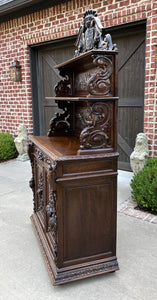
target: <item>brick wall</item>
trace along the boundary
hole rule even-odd
[[[17,128],[20,123],[25,123],[31,135],[33,131],[32,108],[30,73],[29,51],[28,46],[34,44],[40,43],[77,34],[82,21],[82,17],[85,10],[89,8],[96,9],[99,16],[104,27],[115,26],[144,19],[147,19],[146,55],[145,83],[144,130],[149,139],[150,151],[150,155],[157,155],[157,79],[156,67],[157,63],[157,4],[156,0],[108,0],[104,1],[96,0],[75,0],[47,9],[0,24],[0,118],[0,131],[10,132],[15,136],[17,133]],[[22,82],[11,82],[10,77],[9,68],[12,64],[14,58],[18,59],[22,67]]]

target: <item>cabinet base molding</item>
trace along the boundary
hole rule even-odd
[[[68,267],[62,268],[57,268],[55,262],[55,258],[54,258],[51,250],[49,244],[46,234],[44,231],[36,213],[35,213],[30,217],[36,236],[37,240],[39,244],[41,252],[43,256],[49,276],[53,285],[59,285],[86,278],[119,270],[118,262],[117,261],[117,257],[115,256],[108,259],[103,259],[95,261],[85,263],[77,265],[73,265]]]

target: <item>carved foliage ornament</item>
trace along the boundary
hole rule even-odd
[[[28,147],[28,154],[30,159],[32,170],[32,177],[29,182],[29,185],[32,190],[33,194],[33,206],[34,212],[36,212],[35,201],[35,187],[34,172],[34,158],[33,154],[34,148],[34,144],[31,142],[29,142]]]
[[[93,63],[100,67],[100,71],[93,75],[89,80],[87,86],[88,86],[88,90],[91,95],[96,95],[101,96],[105,95],[109,93],[111,88],[111,84],[110,77],[112,73],[112,62],[109,58],[102,56],[98,56],[94,57],[94,55],[93,58],[94,58]]]
[[[53,163],[49,169],[49,176],[48,174],[49,180],[49,198],[48,203],[46,207],[47,226],[47,231],[52,233],[53,244],[55,253],[56,256],[57,254],[57,222],[56,203],[57,198],[56,193],[55,187],[56,169],[56,163]]]
[[[60,97],[65,96],[63,97],[68,96],[70,95],[71,88],[70,83],[70,82],[68,78],[68,76],[66,76],[67,78],[58,82],[55,86],[55,92],[56,96]],[[64,73],[63,76],[65,76]]]
[[[63,109],[63,113],[56,113],[56,116],[51,119],[50,122],[50,127],[48,132],[48,136],[50,137],[55,135],[56,134],[66,134],[70,133],[71,129],[70,128],[70,106],[68,102],[69,101],[58,101],[58,107],[61,109]]]
[[[46,208],[47,213],[47,217],[48,225],[47,230],[49,231],[54,230],[52,231],[56,232],[57,223],[56,218],[56,192],[54,192],[50,191],[49,196],[49,201]]]
[[[37,210],[39,211],[43,208],[44,204],[43,197],[43,175],[42,170],[39,174],[38,184],[37,195],[38,202],[38,206]]]
[[[81,144],[80,149],[84,150],[87,149],[97,149],[109,147],[111,146],[110,139],[110,132],[111,124],[110,126],[111,114],[111,110],[110,106],[106,103],[99,102],[95,102],[91,108],[89,108],[86,117],[86,123],[89,126],[84,129],[83,129],[80,135],[80,142]],[[90,114],[89,112],[90,109]]]

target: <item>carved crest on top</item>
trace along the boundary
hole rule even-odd
[[[103,28],[100,20],[97,16],[97,12],[95,10],[89,9],[84,13],[83,18],[83,22],[80,28],[78,36],[76,43],[77,50],[75,52],[75,56],[77,56],[83,53],[93,49],[110,50],[117,50],[117,46],[112,44],[112,39],[110,34],[105,35],[105,38],[102,37],[102,28]]]

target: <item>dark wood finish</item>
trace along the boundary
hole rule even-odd
[[[105,44],[101,40],[100,49],[92,49],[87,52],[79,50],[76,57],[57,66],[60,73],[65,79],[61,79],[55,87],[56,96],[50,96],[48,100],[55,101],[62,112],[51,119],[48,136],[30,137],[29,152],[33,176],[30,183],[33,193],[34,212],[31,219],[51,280],[56,285],[100,274],[118,270],[118,264],[116,254],[116,226],[117,204],[117,161],[118,157],[117,148],[117,101],[116,57],[117,51],[108,49],[102,50]],[[95,13],[90,10],[84,14],[93,20]],[[87,45],[91,45],[93,41],[88,41]],[[86,84],[82,84],[86,77]]]
[[[61,80],[55,87],[56,97],[59,108],[63,108],[63,113],[59,114],[51,120],[49,134],[47,135],[52,136],[62,134],[72,134],[80,136],[80,150],[78,150],[78,154],[82,154],[97,153],[116,151],[117,147],[117,91],[116,68],[116,62],[115,57],[117,53],[116,51],[106,51],[99,49],[95,50],[91,50],[55,67],[61,72],[59,73],[67,79]],[[66,97],[60,97],[63,93]],[[69,101],[66,100],[69,96]]]
[[[77,151],[79,144],[79,139],[75,137],[32,137],[29,147],[30,156],[33,172],[33,177],[31,181],[34,197],[34,213],[31,218],[43,256],[47,266],[51,280],[56,285],[70,281],[117,270],[118,270],[118,265],[116,257],[116,215],[117,173],[117,161],[118,153],[95,156],[78,156]]]

